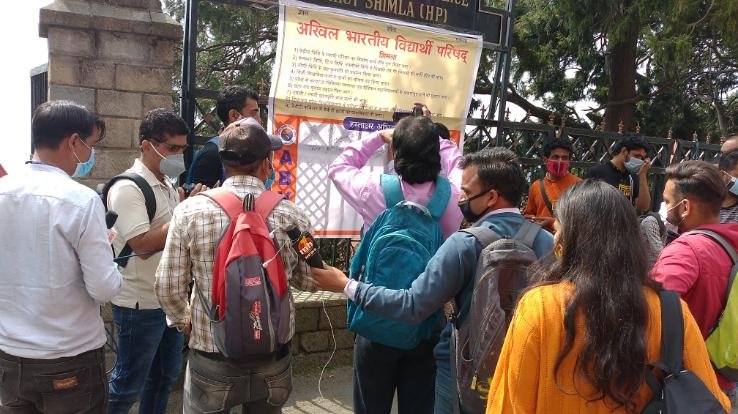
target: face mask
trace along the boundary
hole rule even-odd
[[[631,157],[629,161],[624,163],[626,169],[632,174],[637,174],[644,162],[644,161],[638,158],[632,157]]]
[[[184,160],[184,154],[174,154],[166,156],[161,155],[156,149],[152,142],[152,147],[154,150],[162,159],[160,162],[159,167],[160,172],[170,178],[175,179],[186,170]]]
[[[270,174],[266,180],[264,182],[265,187],[268,191],[273,186],[276,176],[274,168],[272,166]]]
[[[547,159],[546,164],[546,168],[548,173],[554,177],[560,178],[566,175],[569,171],[570,161],[561,160],[557,160]]]
[[[71,177],[83,177],[87,175],[92,169],[95,163],[95,153],[94,148],[90,148],[84,141],[80,139],[81,142],[91,151],[89,159],[85,162],[81,162],[81,161],[73,149],[72,151],[78,162],[75,171]]]
[[[674,230],[675,228],[677,233],[679,233],[678,229],[684,220],[684,218],[676,217],[675,217],[671,214],[670,213],[678,207],[685,201],[681,200],[680,202],[670,208],[669,207],[666,211],[666,221],[667,223],[672,225]]]
[[[731,174],[730,179],[731,177],[730,181],[726,186],[731,195],[736,196],[738,197],[738,178],[734,177]]]
[[[470,203],[471,201],[484,195],[488,193],[488,191],[483,191],[478,194],[463,201],[458,203],[460,209],[465,220],[470,223],[474,223],[487,212],[486,208],[482,213],[478,214],[474,213],[471,208]]]

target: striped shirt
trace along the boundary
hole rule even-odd
[[[720,223],[738,223],[738,202],[729,207],[725,207],[721,208],[719,216],[720,216]]]
[[[174,325],[179,326],[193,325],[188,347],[205,352],[219,352],[214,342],[209,319],[204,306],[194,290],[190,293],[189,284],[193,279],[207,299],[212,300],[212,274],[217,243],[229,224],[228,216],[214,201],[204,196],[194,196],[181,203],[174,211],[165,246],[156,275],[156,292],[162,308]],[[280,251],[290,285],[300,290],[315,291],[316,286],[306,262],[299,260],[284,229],[294,224],[302,231],[311,231],[311,226],[304,212],[298,210],[294,203],[284,199],[267,218],[279,245],[284,247]],[[236,176],[228,178],[222,186],[230,189],[242,199],[247,193],[258,197],[265,189],[262,181],[253,176]],[[294,303],[290,291],[290,339],[294,333]]]

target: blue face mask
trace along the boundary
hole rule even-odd
[[[731,176],[731,181],[727,184],[727,188],[731,195],[736,196],[738,197],[738,178],[734,177]]]
[[[268,190],[273,186],[276,176],[274,168],[272,166],[270,176],[264,181],[265,188]]]
[[[629,161],[624,164],[629,173],[633,174],[637,174],[644,163],[644,160],[638,159],[640,158],[631,157]]]
[[[91,171],[95,164],[95,153],[94,148],[89,147],[83,140],[79,140],[90,150],[90,157],[86,162],[82,162],[74,151],[72,151],[75,156],[78,162],[75,171],[71,177],[83,177],[87,175]]]

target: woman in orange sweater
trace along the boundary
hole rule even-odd
[[[639,413],[652,398],[652,393],[645,380],[646,365],[660,359],[661,322],[657,283],[648,278],[645,244],[640,234],[634,209],[617,189],[599,180],[586,180],[566,191],[557,204],[555,249],[559,261],[542,279],[542,283],[528,291],[520,300],[507,334],[490,388],[487,413]],[[728,412],[731,404],[719,388],[700,331],[686,305],[682,302],[684,325],[684,366],[699,377]]]

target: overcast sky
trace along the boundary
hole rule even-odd
[[[3,117],[3,145],[0,151],[0,162],[8,172],[14,171],[28,159],[30,148],[30,70],[39,65],[44,64],[48,61],[46,39],[38,37],[39,8],[51,3],[51,0],[26,0],[17,3],[11,15],[7,15],[0,27],[0,36],[3,40],[0,44],[0,54],[4,60],[0,68],[0,113]]]

